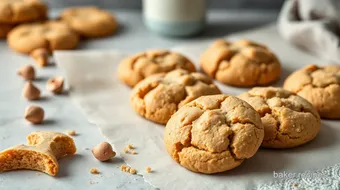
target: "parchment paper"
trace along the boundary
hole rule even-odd
[[[183,168],[170,158],[166,152],[163,143],[163,126],[148,121],[135,114],[129,104],[130,89],[124,85],[118,80],[116,71],[118,63],[128,54],[116,51],[74,51],[70,52],[62,51],[55,53],[56,62],[65,72],[67,80],[71,88],[70,93],[74,101],[85,114],[90,122],[97,125],[101,130],[104,136],[112,143],[128,165],[136,168],[139,174],[143,175],[144,179],[155,187],[163,189],[244,189],[255,188],[262,184],[282,179],[274,179],[273,172],[301,172],[323,168],[340,162],[340,121],[323,120],[321,132],[314,141],[298,148],[283,150],[260,149],[256,155],[234,170],[215,175],[204,175],[191,172]],[[274,26],[264,28],[237,34],[228,38],[247,38],[259,41],[267,45],[279,56],[284,68],[282,78],[275,86],[280,86],[285,77],[291,72],[309,63],[326,64],[323,61],[304,53],[284,42],[279,36]],[[200,43],[174,48],[173,50],[183,53],[196,62],[200,54],[214,39]],[[243,88],[234,88],[217,83],[224,93],[236,95],[249,89]],[[135,144],[137,155],[121,153],[129,143]],[[149,166],[153,169],[154,173],[146,173],[145,168]]]

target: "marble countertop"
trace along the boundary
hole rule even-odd
[[[15,53],[7,47],[6,41],[0,41],[0,150],[19,144],[26,144],[26,135],[31,132],[40,130],[64,132],[73,129],[79,134],[74,137],[78,150],[76,155],[60,159],[60,171],[57,177],[53,177],[33,171],[20,171],[0,173],[0,189],[18,190],[23,189],[103,189],[155,189],[144,181],[142,176],[123,173],[118,168],[123,162],[118,158],[108,163],[101,163],[94,159],[91,152],[93,146],[105,140],[96,126],[90,124],[67,95],[54,96],[46,90],[45,85],[48,78],[63,74],[54,66],[37,69],[38,79],[34,82],[42,91],[42,100],[31,102],[26,101],[22,96],[22,89],[25,83],[16,73],[18,68],[26,64],[34,64],[33,60],[29,57]],[[168,38],[157,35],[148,31],[143,24],[141,13],[129,11],[115,11],[121,26],[119,32],[112,37],[85,41],[80,44],[78,50],[97,49],[105,50],[114,49],[129,52],[134,52],[152,48],[168,48],[187,43],[191,43],[221,37],[230,33],[248,29],[272,22],[277,18],[277,13],[269,12],[212,12],[208,14],[208,23],[205,31],[200,35],[190,38]],[[32,125],[26,122],[23,118],[25,106],[32,104],[41,106],[45,109],[46,119],[42,125]],[[91,175],[89,169],[93,167],[97,167],[102,173],[98,175]],[[58,10],[52,13],[57,14]]]

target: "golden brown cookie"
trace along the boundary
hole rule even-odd
[[[151,75],[159,73],[166,73],[176,69],[182,69],[187,70],[190,72],[195,72],[196,70],[194,64],[184,56],[178,53],[172,52],[165,50],[150,50],[145,52],[136,54],[125,59],[121,62],[118,68],[118,75],[120,80],[126,84],[131,87],[135,86],[138,82]]]
[[[118,29],[118,24],[114,16],[108,12],[104,10],[99,9],[95,7],[90,6],[88,7],[77,7],[64,10],[61,15],[61,19],[65,21],[71,28],[82,36],[87,37],[102,37],[111,35]]]
[[[0,39],[6,38],[7,35],[13,27],[12,25],[6,24],[1,24],[0,22]]]
[[[262,143],[262,147],[273,148],[292,148],[306,143],[314,139],[317,135],[320,129],[320,117],[316,110],[308,101],[297,95],[289,91],[280,88],[266,87],[261,88],[254,88],[240,95],[239,97],[248,103],[260,114],[264,129],[265,135]]]
[[[52,51],[57,50],[65,50],[72,49],[76,47],[79,41],[78,35],[69,28],[65,23],[53,21],[47,21],[49,22],[40,23],[26,24],[20,25],[14,28],[8,35],[8,43],[11,48],[19,52],[24,53],[30,53],[34,50],[40,48],[45,48],[52,52]]]
[[[314,65],[309,65],[293,73],[285,80],[284,84],[284,88],[293,92],[304,98],[313,104],[313,105],[318,111],[321,117],[325,118],[336,119],[340,119],[340,66],[332,65],[321,67]]]
[[[200,56],[200,65],[203,71],[213,78],[225,84],[242,87],[261,85],[265,85],[275,81],[280,77],[281,71],[281,66],[277,57],[265,46],[248,40],[239,40],[232,43],[224,40],[217,40]]]
[[[30,22],[45,19],[47,16],[47,8],[46,4],[41,1],[37,0],[0,0],[0,23],[18,24],[19,23],[26,22]]]
[[[184,167],[192,171],[209,174],[227,171],[239,166],[243,161],[253,156],[257,151],[261,144],[264,135],[264,131],[260,116],[249,104],[244,101],[232,96],[222,95],[212,95],[208,96],[203,96],[185,105],[181,108],[171,117],[166,126],[164,136],[165,147],[167,151],[173,159]]]
[[[64,134],[56,132],[33,132],[27,136],[28,145],[19,145],[0,152],[0,173],[7,171],[23,169],[34,170],[44,172],[52,176],[56,176],[59,170],[59,165],[57,160],[64,156],[74,154],[76,151],[76,147],[72,138]]]
[[[187,103],[203,95],[209,95],[220,94],[221,92],[209,77],[203,74],[195,72],[191,73],[185,70],[178,69],[165,74],[163,73],[150,76],[138,83],[134,88],[131,95],[131,105],[137,113],[146,118],[157,123],[164,124],[168,121],[172,114],[173,114],[181,107]]]

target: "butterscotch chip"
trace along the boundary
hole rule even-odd
[[[40,90],[30,81],[28,81],[25,85],[23,89],[23,92],[22,93],[24,97],[28,100],[36,100],[40,99]]]
[[[321,117],[325,118],[336,119],[340,119],[340,66],[334,65],[329,65],[321,67],[314,65],[310,65],[292,73],[285,81],[284,84],[284,88],[295,93],[309,101],[318,111]]]
[[[44,118],[44,111],[41,107],[37,106],[28,106],[25,110],[25,119],[30,122],[34,124],[38,124],[42,122]]]
[[[67,50],[72,49],[76,47],[79,41],[79,36],[64,23],[56,21],[49,21],[42,23],[37,23],[23,24],[16,27],[8,33],[8,43],[11,48],[21,53],[25,53],[29,54],[34,50],[40,48],[44,48],[51,52],[55,50]]]
[[[192,171],[196,172],[209,174],[227,171],[239,166],[243,161],[250,158],[256,153],[262,142],[264,134],[264,131],[260,116],[249,104],[242,100],[232,96],[222,95],[211,95],[209,96],[203,96],[183,106],[171,117],[166,126],[164,134],[164,141],[166,149],[170,156],[177,162],[184,167]]]
[[[118,75],[120,80],[127,85],[131,87],[135,86],[139,82],[145,78],[154,74],[161,73],[166,73],[172,71],[176,69],[182,69],[186,70],[190,72],[195,72],[196,70],[194,64],[188,59],[184,56],[178,53],[172,52],[165,50],[148,50],[150,51],[143,52],[129,57],[125,59],[119,64],[118,71]]]
[[[28,145],[18,145],[0,152],[0,172],[15,170],[25,169],[41,171],[46,173],[52,176],[56,176],[59,170],[59,165],[57,160],[67,155],[75,154],[76,148],[73,139],[66,135],[61,133],[53,132],[33,132],[27,136],[27,141]]]
[[[320,129],[320,117],[316,109],[306,100],[289,91],[279,88],[265,87],[263,88],[254,88],[249,91],[242,94],[239,97],[247,102],[260,114],[262,122],[264,126],[264,139],[262,143],[262,147],[275,148],[292,148],[306,143],[314,139],[317,135]]]
[[[99,174],[100,173],[98,169],[96,168],[91,168],[90,171],[91,174]]]
[[[30,55],[31,55],[31,56],[36,62],[40,67],[44,67],[48,65],[49,53],[47,49],[45,48],[40,48],[33,50]]]
[[[277,57],[265,46],[248,40],[239,40],[232,43],[224,40],[217,40],[200,56],[200,65],[203,71],[211,77],[225,84],[242,87],[246,86],[265,85],[275,81],[280,77],[281,71],[281,66]]]
[[[50,78],[47,82],[46,88],[50,91],[54,93],[55,94],[61,94],[63,91],[64,82],[64,78],[62,76],[58,76],[56,77]]]
[[[76,7],[67,9],[63,11],[61,15],[61,19],[65,21],[72,29],[82,36],[91,38],[96,37],[100,37],[109,36],[113,34],[118,28],[118,24],[114,16],[108,12],[92,6],[87,6],[85,7]]]
[[[0,23],[6,23],[15,24],[19,23],[35,21],[45,19],[47,16],[47,7],[42,1],[34,0],[1,0],[0,3]]]
[[[17,74],[23,78],[25,80],[26,80],[30,81],[35,79],[35,70],[33,66],[29,65],[26,65],[22,67],[18,70]]]
[[[12,25],[8,24],[1,24],[0,22],[0,39],[6,38],[7,36],[7,35],[13,27]]]
[[[159,74],[148,77],[135,86],[131,94],[131,104],[135,111],[137,113],[149,120],[165,125],[172,115],[181,107],[187,103],[201,96],[206,95],[220,94],[221,92],[209,77],[203,74],[195,72],[191,73],[185,70],[178,69],[165,74]]]

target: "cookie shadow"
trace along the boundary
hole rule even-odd
[[[288,148],[287,152],[294,153],[304,152],[311,151],[315,151],[315,150],[327,147],[328,148],[339,143],[335,134],[337,132],[329,126],[328,125],[326,122],[322,121],[321,124],[321,128],[319,133],[315,139],[310,142],[295,148],[289,149]]]
[[[290,164],[290,161],[283,151],[279,150],[261,149],[259,149],[259,150],[253,157],[249,159],[244,161],[241,165],[236,168],[232,169],[232,170],[217,174],[216,175],[220,177],[235,176],[243,176],[252,174],[258,175],[262,174],[273,173],[273,171],[279,171],[286,167]]]
[[[78,154],[74,154],[76,155],[69,155],[64,157],[59,160],[58,160],[60,168],[59,167],[59,172],[57,176],[55,177],[59,178],[63,178],[69,176],[70,173],[74,173],[74,171],[77,171],[71,166],[75,166],[76,164],[74,163],[80,162],[80,160],[85,156]]]

